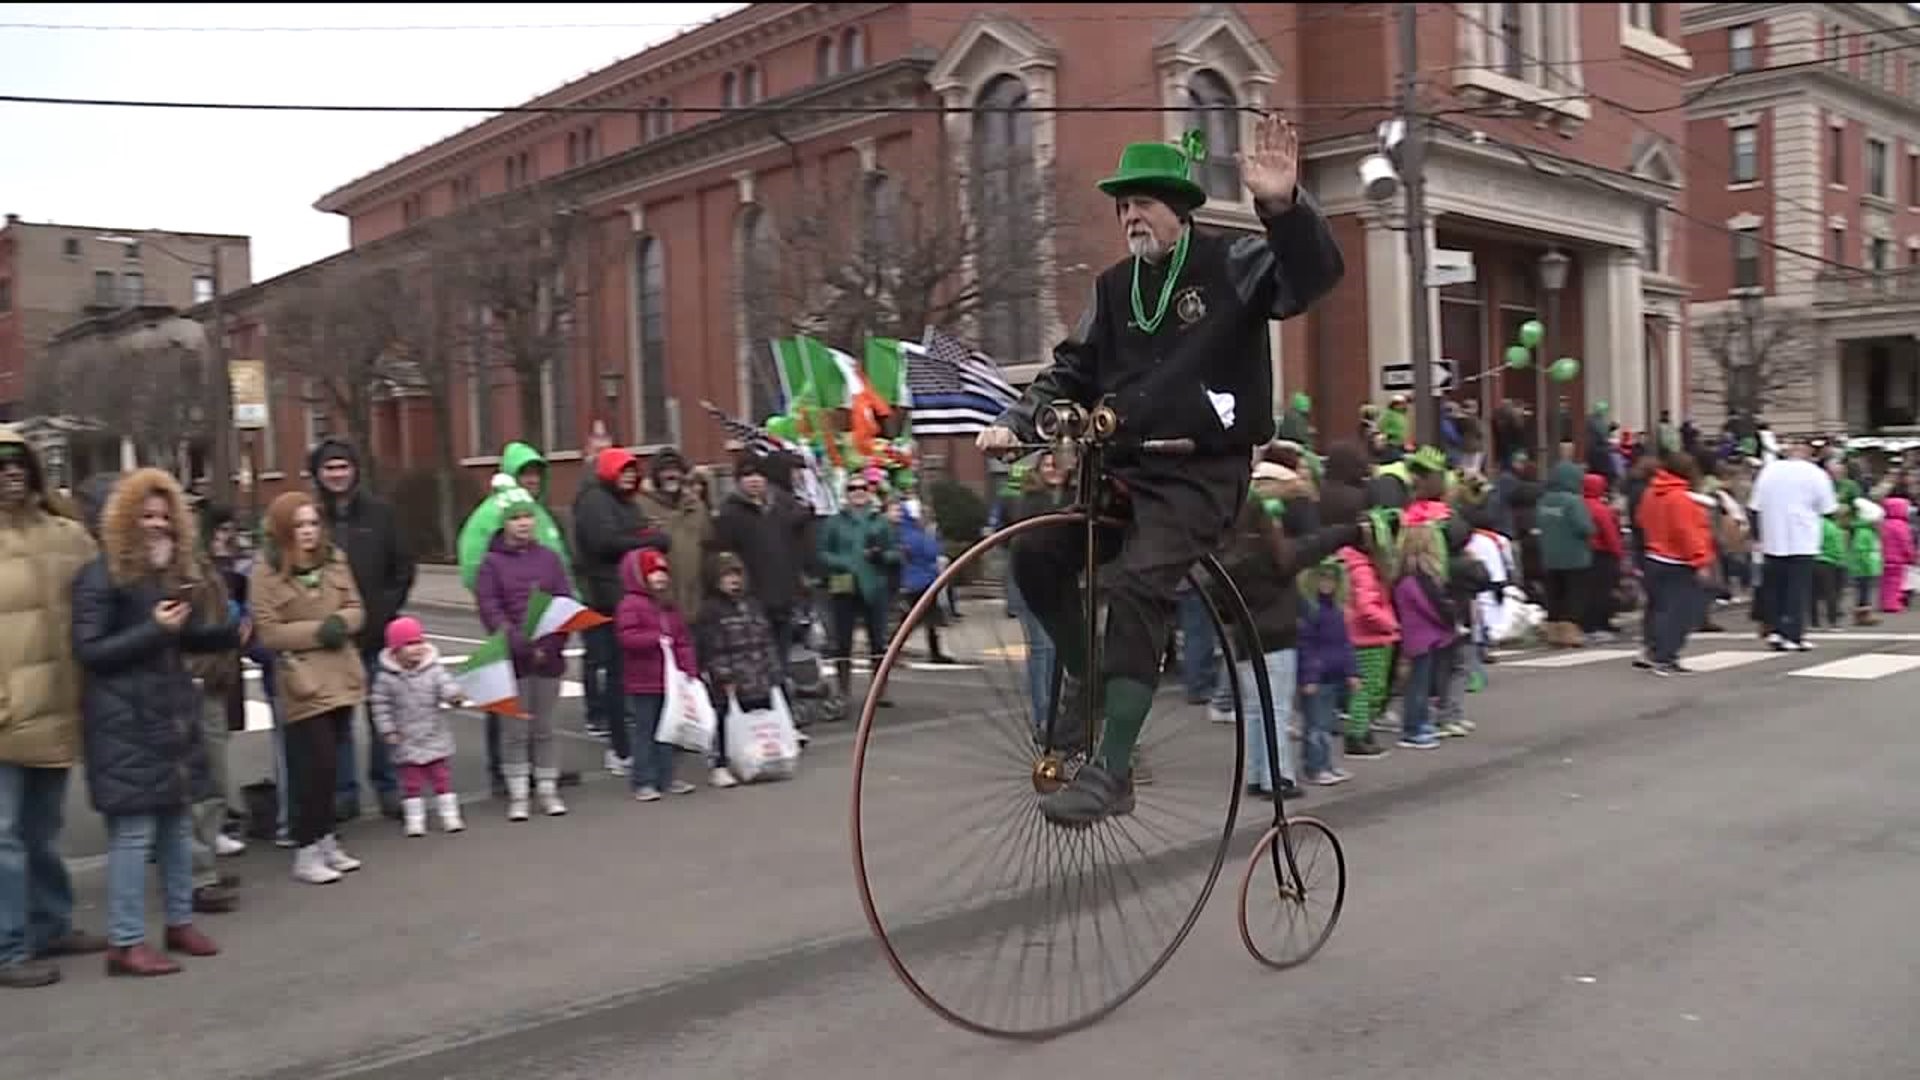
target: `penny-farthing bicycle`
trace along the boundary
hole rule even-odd
[[[1019,449],[1049,451],[1073,478],[1069,502],[1005,526],[958,555],[906,616],[874,670],[855,741],[851,828],[856,877],[866,917],[896,975],[923,1004],[956,1026],[984,1035],[1038,1041],[1085,1028],[1124,1004],[1161,970],[1193,928],[1213,890],[1232,842],[1243,787],[1246,709],[1239,680],[1230,678],[1230,715],[1191,703],[1165,678],[1146,721],[1135,760],[1136,807],[1130,812],[1078,829],[1053,826],[1038,812],[1038,798],[1069,781],[1099,737],[1098,678],[1063,707],[1062,678],[1049,641],[1009,583],[1007,605],[977,605],[962,625],[945,628],[946,665],[907,656],[917,640],[946,619],[940,597],[950,586],[996,573],[1009,578],[1012,549],[1071,529],[1088,552],[1079,581],[1090,671],[1100,671],[1101,570],[1130,526],[1123,493],[1101,466],[1108,452],[1183,454],[1193,450],[1185,439],[1125,444],[1112,409],[1060,402],[1039,411],[1040,444]],[[1304,963],[1324,945],[1338,920],[1345,894],[1345,858],[1332,829],[1314,818],[1288,817],[1276,799],[1271,826],[1256,845],[1241,882],[1238,911],[1242,941],[1259,962],[1281,970]],[[1216,558],[1208,555],[1187,576],[1215,634],[1231,658],[1260,657],[1262,650],[1241,593]],[[1278,775],[1273,696],[1262,662],[1250,665],[1269,774]],[[917,676],[894,687],[887,723],[878,723],[877,701],[903,666]]]

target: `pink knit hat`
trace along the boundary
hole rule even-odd
[[[385,640],[387,648],[396,652],[405,646],[423,641],[424,637],[423,627],[417,619],[409,616],[400,616],[389,622],[385,631]]]

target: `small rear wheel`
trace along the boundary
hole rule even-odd
[[[1257,962],[1278,971],[1302,965],[1320,951],[1333,932],[1343,909],[1346,885],[1344,854],[1335,832],[1323,822],[1313,817],[1294,817],[1266,832],[1249,858],[1239,891],[1238,916],[1242,942]]]

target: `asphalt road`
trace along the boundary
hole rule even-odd
[[[795,780],[636,806],[602,783],[580,789],[570,817],[512,826],[480,813],[465,836],[406,841],[387,828],[364,828],[356,847],[368,869],[326,890],[286,883],[280,853],[248,853],[248,907],[205,923],[228,951],[157,985],[105,980],[94,963],[72,963],[62,987],[8,996],[0,1076],[125,1077],[690,1077],[769,1078],[1190,1077],[1262,1073],[1316,1077],[1617,1080],[1622,1076],[1709,1078],[1899,1077],[1920,1074],[1920,1041],[1910,1024],[1920,950],[1909,928],[1920,872],[1912,779],[1920,765],[1907,707],[1920,686],[1920,619],[1873,638],[1826,638],[1816,653],[1779,657],[1746,638],[1698,639],[1703,674],[1664,681],[1630,671],[1623,655],[1500,665],[1489,693],[1469,700],[1480,731],[1437,750],[1352,765],[1358,779],[1302,804],[1340,830],[1351,873],[1346,913],[1329,947],[1307,967],[1279,975],[1253,965],[1233,930],[1233,888],[1256,827],[1243,827],[1211,906],[1175,960],[1131,1004],[1089,1032],[1034,1047],[957,1033],[916,1004],[893,978],[864,930],[847,857],[848,753],[844,734],[817,738]],[[964,909],[936,916],[955,948],[994,928]],[[910,714],[924,728],[901,737],[939,741],[950,728]],[[890,855],[912,838],[887,834]]]

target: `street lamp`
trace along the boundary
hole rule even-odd
[[[184,257],[157,243],[148,245],[191,269],[208,271],[211,286],[210,309],[212,329],[206,336],[207,358],[212,371],[206,388],[210,396],[209,411],[217,427],[209,441],[211,450],[209,465],[214,496],[230,508],[234,503],[233,406],[232,386],[225,353],[225,333],[220,276],[220,258],[223,242],[215,238],[210,244],[210,260],[205,263]],[[96,235],[96,240],[131,248],[142,244],[138,238],[121,234]]]
[[[1570,257],[1556,248],[1540,256],[1538,263],[1540,282],[1547,295],[1547,314],[1544,353],[1534,365],[1537,436],[1541,455],[1547,455],[1551,447],[1547,393],[1546,369],[1555,360],[1559,331],[1560,295],[1566,284],[1571,261]]]
[[[605,416],[609,428],[608,435],[615,445],[619,445],[619,433],[617,421],[618,407],[623,381],[623,373],[616,369],[604,369],[599,374],[600,387],[605,406]]]

